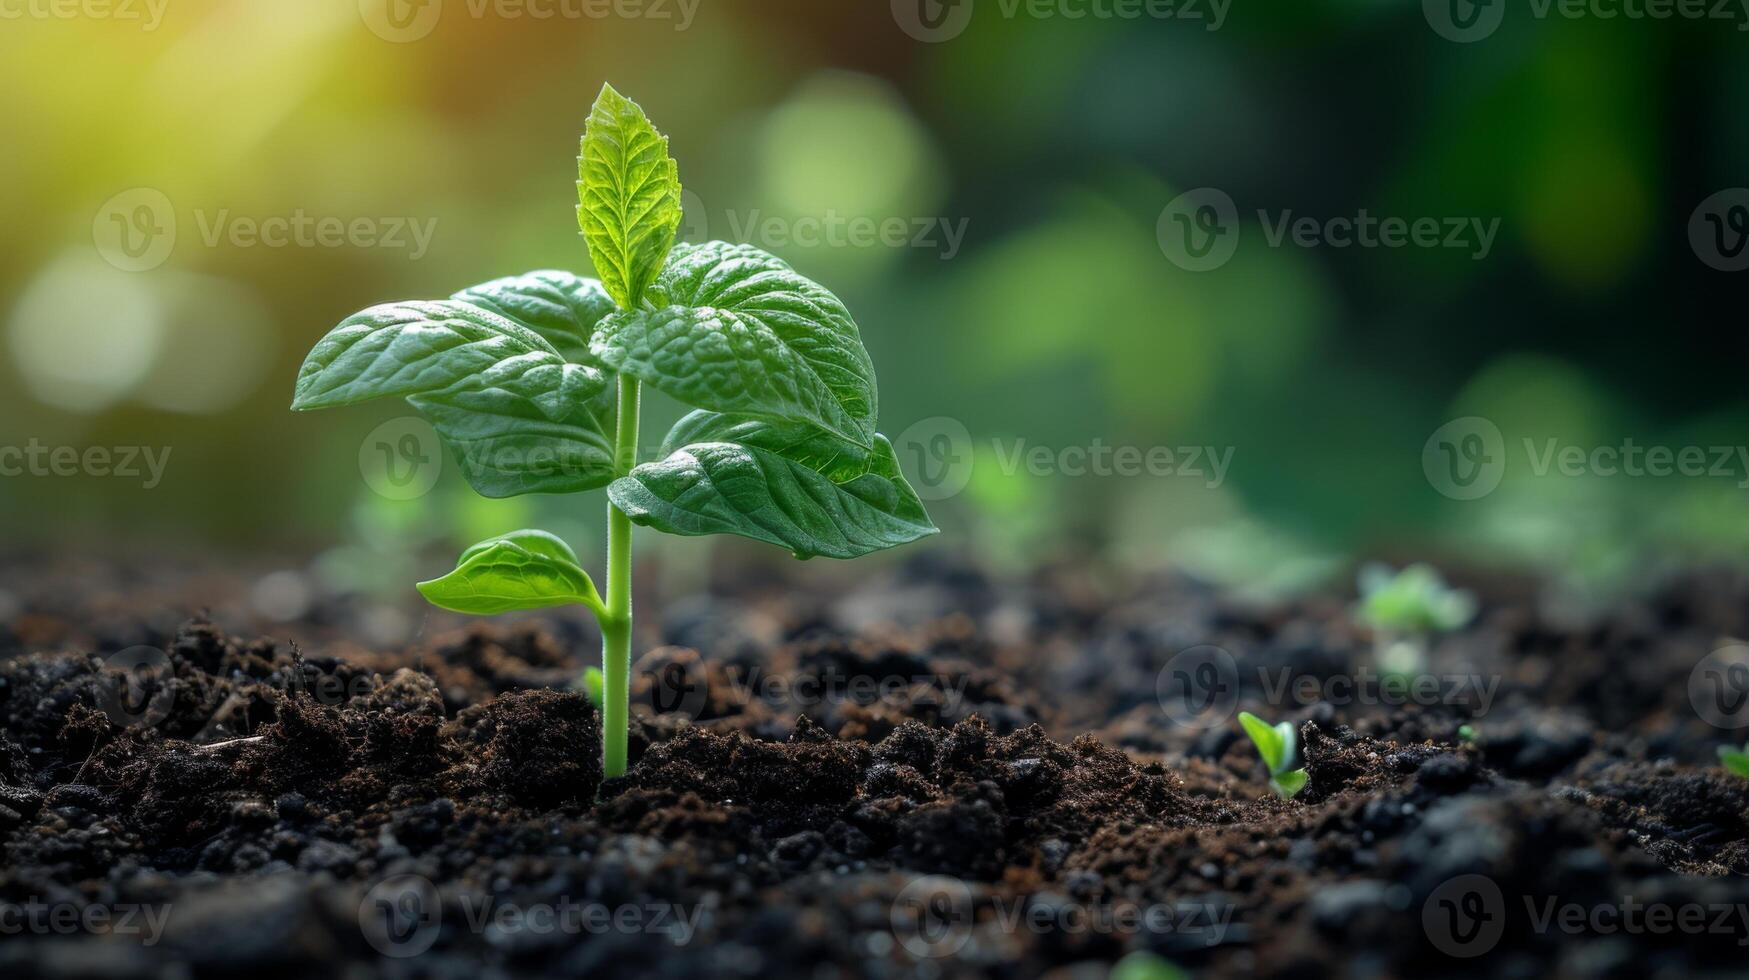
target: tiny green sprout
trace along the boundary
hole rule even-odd
[[[1292,723],[1283,722],[1273,726],[1249,712],[1240,712],[1239,719],[1243,728],[1256,747],[1270,774],[1271,785],[1282,799],[1292,799],[1306,784],[1308,777],[1305,768],[1295,768],[1297,761],[1297,734]]]
[[[1374,631],[1376,661],[1383,672],[1395,676],[1414,676],[1424,671],[1428,639],[1433,633],[1457,630],[1472,620],[1478,605],[1470,592],[1449,588],[1437,571],[1427,564],[1413,564],[1397,572],[1377,562],[1363,566],[1359,575],[1360,600],[1355,617]]]
[[[1415,564],[1395,572],[1385,565],[1374,563],[1366,566],[1360,571],[1359,584],[1362,597],[1358,612],[1362,621],[1376,630],[1399,635],[1422,635],[1459,629],[1472,619],[1476,611],[1476,601],[1468,591],[1449,588],[1436,570],[1425,564]]]
[[[1457,735],[1460,740],[1466,743],[1473,743],[1476,738],[1476,732],[1474,727],[1468,724],[1463,724],[1457,730]]]
[[[919,498],[902,476],[891,442],[877,431],[875,372],[854,319],[838,297],[763,250],[726,242],[678,243],[682,187],[667,143],[639,106],[605,85],[588,116],[579,159],[577,219],[598,279],[540,270],[463,289],[447,299],[383,304],[348,317],[314,345],[299,371],[292,407],[300,411],[349,405],[380,397],[404,398],[428,420],[477,494],[491,498],[607,490],[606,589],[599,591],[571,546],[545,531],[523,530],[483,541],[463,551],[452,572],[417,586],[434,606],[471,614],[581,605],[597,618],[602,632],[602,664],[590,696],[602,707],[604,775],[625,773],[632,627],[631,554],[633,524],[683,536],[735,534],[782,547],[797,557],[854,558],[937,534]],[[645,385],[694,409],[669,431],[655,460],[640,463],[640,399]]]
[[[602,706],[604,697],[603,686],[603,676],[599,667],[590,666],[584,669],[582,680],[582,687],[589,699],[599,710]]]
[[[1742,778],[1749,778],[1749,745],[1745,745],[1742,749],[1729,746],[1722,746],[1717,749],[1717,754],[1723,767],[1728,771]]]
[[[1136,951],[1125,956],[1114,965],[1107,980],[1189,980],[1189,975],[1171,962],[1153,953],[1145,951]]]

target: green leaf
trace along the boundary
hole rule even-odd
[[[1282,799],[1291,799],[1303,789],[1308,780],[1308,775],[1305,769],[1299,769],[1273,776],[1271,780],[1272,784]]]
[[[613,444],[591,408],[609,385],[605,375],[593,367],[563,362],[554,354],[542,352],[510,358],[442,392],[409,397],[409,402],[431,421],[441,438],[453,451],[469,484],[484,497],[507,497],[521,494],[575,492],[604,486],[613,479]]]
[[[1730,747],[1721,747],[1716,751],[1721,763],[1726,770],[1740,777],[1749,778],[1749,753]]]
[[[567,361],[600,367],[589,351],[590,338],[599,320],[615,310],[614,302],[598,281],[555,270],[541,270],[521,275],[497,279],[456,292],[452,299],[468,303],[515,322],[537,333],[556,349]]]
[[[501,543],[507,541],[535,554],[558,561],[580,566],[581,562],[573,549],[562,539],[552,533],[537,529],[523,529],[486,539],[467,548],[457,561],[459,565]]]
[[[317,343],[302,365],[295,387],[293,410],[308,410],[352,404],[374,398],[422,394],[444,390],[509,358],[543,351],[558,359],[558,352],[534,331],[475,306],[455,301],[389,303],[367,309],[344,320]]]
[[[579,172],[579,221],[594,265],[607,293],[621,309],[635,309],[647,286],[655,279],[675,241],[682,214],[677,164],[669,155],[667,139],[654,128],[641,108],[605,84],[593,107],[582,142]]]
[[[463,552],[454,571],[438,579],[419,583],[417,587],[428,601],[441,608],[469,614],[490,615],[509,611],[584,604],[601,617],[606,613],[593,581],[579,566],[573,551],[555,536],[536,530],[523,530],[480,542]]]
[[[719,441],[687,446],[659,462],[643,464],[609,486],[609,499],[637,524],[680,535],[734,534],[789,548],[799,559],[817,556],[851,558],[918,540],[937,532],[913,490],[905,483],[886,437],[876,435],[868,473],[839,485],[808,465],[766,449]]]
[[[869,471],[870,455],[867,450],[810,426],[798,423],[781,423],[696,409],[679,420],[664,439],[660,453],[665,458],[694,443],[729,442],[773,452],[820,472],[835,483],[845,483]]]
[[[857,327],[841,301],[829,291],[795,272],[783,261],[751,246],[714,243],[678,246],[647,297],[657,309],[616,312],[600,321],[591,351],[607,366],[639,379],[692,406],[726,414],[810,424],[864,448],[872,446],[877,410],[875,374]]]
[[[1284,744],[1279,728],[1248,712],[1240,712],[1239,719],[1243,728],[1256,747],[1269,772],[1273,775],[1279,772],[1285,760]]]

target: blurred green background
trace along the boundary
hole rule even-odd
[[[945,533],[924,547],[967,548],[1003,565],[1095,550],[1130,565],[1186,564],[1222,581],[1286,589],[1357,552],[1430,553],[1551,571],[1590,584],[1619,582],[1655,560],[1736,559],[1748,543],[1749,455],[1717,475],[1537,474],[1532,445],[1734,447],[1749,442],[1742,276],[1710,267],[1689,232],[1703,201],[1749,180],[1749,60],[1738,22],[1534,17],[1514,7],[1491,36],[1454,44],[1419,0],[1310,0],[1222,5],[1191,3],[1169,17],[1070,16],[1086,2],[729,0],[505,0],[130,0],[117,6],[11,0],[0,34],[0,447],[154,447],[169,451],[160,480],[43,471],[0,475],[0,524],[7,550],[161,548],[218,554],[362,547],[362,566],[386,537],[451,542],[539,522],[590,545],[602,498],[477,501],[452,469],[411,502],[384,499],[365,480],[372,430],[411,411],[388,403],[307,416],[287,411],[296,366],[315,339],[353,310],[537,268],[589,268],[573,214],[577,136],[603,80],[641,102],[670,139],[688,192],[686,237],[752,241],[836,290],[856,315],[881,376],[881,415]],[[1270,243],[1275,221],[1350,217],[1498,221],[1490,249]],[[1439,492],[1435,430],[1470,415],[1497,426],[1507,462],[1497,489],[1469,501]],[[1173,200],[1211,186],[1234,203],[1237,247],[1219,268],[1192,272],[1172,259]],[[1064,447],[1210,447],[1231,457],[1224,476],[1064,473]],[[653,445],[679,409],[657,402],[644,431]],[[1016,453],[1044,446],[1054,463],[1015,466]],[[721,544],[690,539],[647,546],[704,550]],[[283,241],[273,219],[313,223]]]

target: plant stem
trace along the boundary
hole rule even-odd
[[[623,775],[626,767],[629,696],[630,643],[632,626],[631,568],[632,525],[630,519],[610,502],[608,506],[608,561],[605,603],[607,614],[601,621],[603,641],[602,665],[603,679],[603,774],[610,778]],[[615,475],[625,477],[637,463],[640,398],[640,381],[622,374],[618,376],[618,420],[615,447]]]

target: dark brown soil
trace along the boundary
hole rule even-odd
[[[1048,568],[1016,583],[928,554],[843,588],[808,574],[736,571],[705,596],[644,605],[630,773],[602,782],[595,709],[565,686],[594,654],[592,636],[563,615],[474,622],[434,615],[406,648],[367,650],[356,641],[357,600],[324,600],[295,622],[267,626],[238,611],[249,577],[156,567],[150,576],[104,565],[0,573],[0,822],[0,973],[7,977],[412,975],[417,976],[1103,976],[1124,953],[1147,949],[1200,976],[1742,976],[1749,925],[1749,786],[1716,766],[1714,749],[1737,735],[1708,725],[1689,702],[1689,677],[1703,656],[1749,627],[1749,580],[1721,570],[1687,575],[1577,622],[1551,622],[1522,581],[1461,579],[1485,599],[1477,624],[1436,644],[1427,667],[1438,697],[1348,696],[1340,681],[1370,672],[1370,640],[1350,621],[1348,594],[1259,610],[1179,578],[1120,583],[1080,565]],[[1229,653],[1236,697],[1184,725],[1170,720],[1156,686],[1180,652],[1209,644]],[[1311,781],[1296,800],[1277,800],[1231,709],[1297,723]],[[163,651],[131,700],[113,668],[136,646]]]

